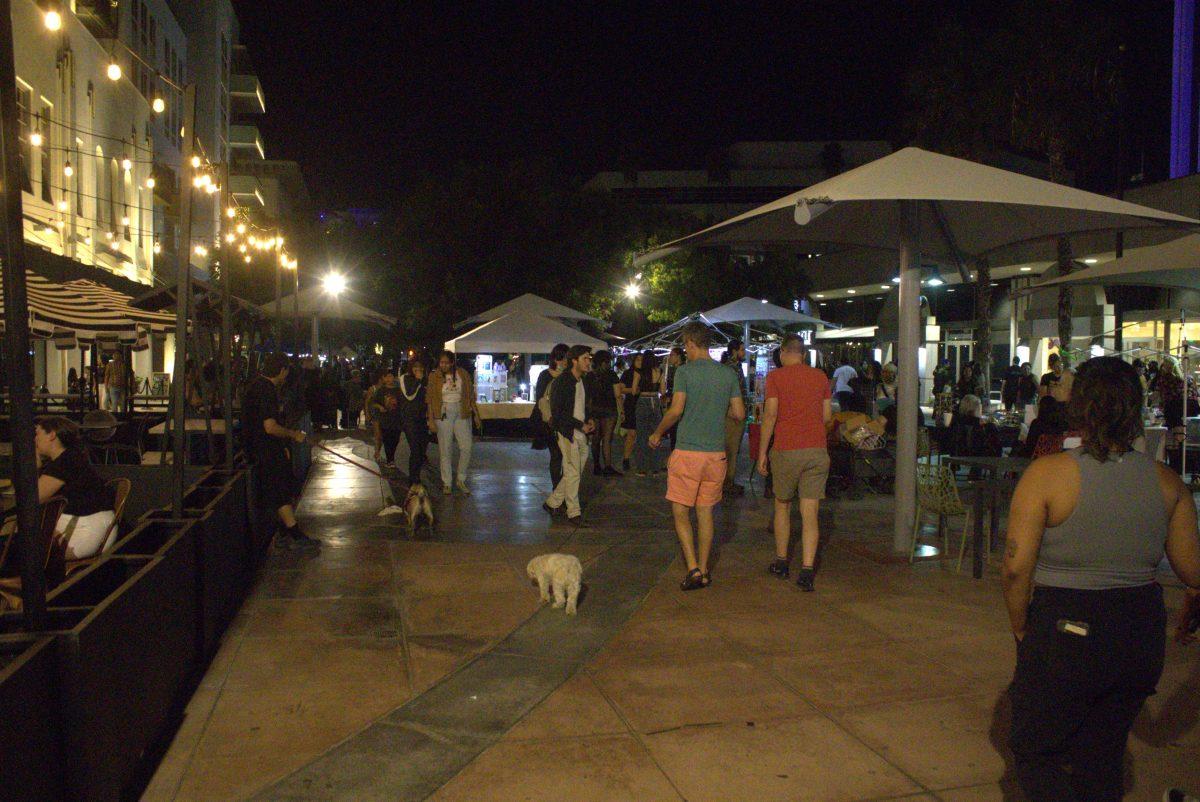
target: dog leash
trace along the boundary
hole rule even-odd
[[[346,462],[370,473],[382,479],[386,478],[382,474],[360,463],[350,459],[341,454],[318,443],[312,442],[312,446],[328,453]]]

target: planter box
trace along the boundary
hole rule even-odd
[[[57,767],[66,790],[62,797],[117,801],[136,789],[143,773],[146,750],[169,732],[174,711],[184,703],[195,663],[195,599],[178,587],[186,584],[194,551],[184,548],[165,548],[159,557],[125,557],[112,554],[74,576],[47,596],[56,668],[52,673],[57,689],[56,697],[42,712],[51,720],[57,710],[62,732],[62,757]],[[10,631],[19,625],[19,616],[4,616],[0,629]],[[22,727],[36,718],[21,721]]]
[[[0,742],[3,746],[0,759],[0,783],[5,800],[36,800],[59,799],[63,797],[61,739],[57,714],[56,658],[52,636],[0,636]]]
[[[213,469],[189,488],[189,493],[194,490],[221,488],[227,489],[231,506],[230,525],[236,529],[245,543],[248,572],[252,575],[265,557],[269,539],[264,543],[259,535],[249,493],[249,473],[247,469]]]
[[[195,530],[197,522],[193,520],[143,520],[137,527],[114,546],[111,553],[124,557],[160,557],[168,564],[175,576],[169,591],[175,596],[181,597],[191,610],[190,620],[187,624],[192,632],[193,646],[191,657],[193,663],[198,665],[203,649],[200,583],[197,565],[198,553]]]

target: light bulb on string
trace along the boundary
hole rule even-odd
[[[108,65],[106,73],[108,78],[112,81],[118,81],[121,79],[123,74],[122,69],[119,64],[114,61]]]
[[[124,157],[121,162],[122,169],[126,172],[130,172],[133,167],[133,163],[131,159],[127,157]]]
[[[245,234],[246,230],[246,224],[239,223],[236,227],[236,233],[240,235],[241,234]]]
[[[153,253],[157,255],[161,253],[161,244],[156,238],[152,247]]]
[[[198,189],[203,187],[204,185],[203,179],[201,175],[197,175],[192,179],[193,187]]]
[[[235,240],[235,234],[230,232],[225,235],[225,242],[232,244]]]
[[[91,235],[89,234],[84,237],[84,244],[90,247],[93,241]]]
[[[249,264],[251,261],[251,256],[247,254],[244,258],[245,263]]]
[[[205,184],[205,192],[210,195],[215,194],[219,188],[216,184],[210,182]]]
[[[152,110],[157,114],[163,113],[165,109],[165,100],[161,97],[155,97],[152,102]]]
[[[63,171],[64,175],[69,179],[74,173],[74,169],[69,160],[64,163]]]
[[[61,212],[67,212],[69,205],[66,200],[59,200],[56,205],[56,208]]]
[[[120,251],[120,244],[115,239],[109,243],[110,247],[113,251]]]
[[[201,167],[202,161],[200,157],[196,155],[192,156],[190,161],[192,168],[197,169]]]
[[[121,225],[125,227],[129,227],[130,223],[130,219],[128,215],[126,215],[121,218]]]
[[[203,257],[207,255],[207,249],[203,246],[198,244],[194,248],[194,253],[198,256]]]
[[[34,130],[30,136],[30,143],[32,147],[39,148],[43,145],[44,139],[41,132]]]
[[[236,214],[236,208],[231,206],[226,209],[226,216],[231,219],[235,218]]]
[[[65,228],[65,221],[61,220],[57,220],[55,224],[60,232]]]
[[[245,254],[247,251],[247,247],[244,243],[238,246],[240,247],[238,248],[239,252]]]
[[[154,189],[156,185],[156,180],[152,176],[146,179],[145,185],[147,189]]]
[[[107,239],[110,240],[114,239],[114,233],[110,231],[106,231],[105,234]]]
[[[54,32],[59,31],[62,27],[62,16],[57,10],[51,9],[46,12],[44,16],[44,24],[47,30]]]

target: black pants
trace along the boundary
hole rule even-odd
[[[427,419],[423,416],[419,418],[405,421],[404,430],[409,449],[409,479],[411,483],[419,482],[420,471],[426,461],[426,454],[430,436]]]
[[[563,475],[563,456],[561,450],[557,445],[557,439],[553,432],[550,433],[551,443],[549,448],[550,460],[550,467],[551,487],[556,488]]]
[[[384,449],[385,457],[385,461],[389,463],[394,463],[395,453],[402,431],[400,428],[381,428],[381,438]]]
[[[1139,587],[1096,591],[1036,587],[1029,609],[1025,636],[1019,647],[1016,673],[1010,690],[1013,712],[1010,741],[1021,786],[1032,802],[1117,802],[1123,797],[1123,758],[1130,729],[1146,698],[1153,693],[1164,666],[1166,615],[1160,585],[1154,584]],[[1083,628],[1087,635],[1074,633]]]

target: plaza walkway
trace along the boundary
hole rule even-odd
[[[376,516],[393,492],[388,484],[328,456],[314,465],[299,512],[306,530],[324,541],[320,554],[274,553],[196,694],[174,741],[144,797],[149,800],[283,799],[412,800],[982,800],[1018,799],[1002,743],[1007,726],[1004,692],[1015,654],[994,570],[980,582],[936,562],[913,566],[889,557],[890,496],[831,501],[823,507],[825,539],[816,593],[808,594],[765,573],[773,549],[766,528],[768,504],[754,493],[719,508],[720,555],[708,590],[685,594],[660,477],[588,481],[585,529],[550,522],[540,506],[549,485],[545,455],[521,443],[477,442],[471,496],[436,497],[437,531],[411,538],[399,519]],[[1158,800],[1171,784],[1200,789],[1200,650],[1170,647],[1163,681],[1139,722],[1127,756],[1131,800]],[[585,591],[575,620],[540,604],[523,568],[530,557],[550,551],[573,552],[585,563]],[[354,440],[332,443],[341,452],[369,463],[369,448]]]

